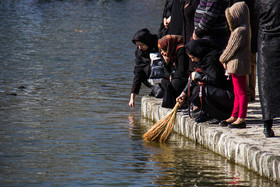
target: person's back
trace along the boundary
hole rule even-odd
[[[262,112],[264,123],[264,133],[266,137],[273,137],[274,133],[272,129],[273,118],[280,116],[280,102],[279,98],[280,92],[280,87],[279,83],[280,79],[279,75],[280,71],[280,33],[280,4],[278,0],[256,0],[256,8],[255,10],[258,16],[259,20],[258,47],[258,64],[257,62],[258,69],[258,80],[260,100],[261,104]]]
[[[225,10],[229,5],[229,0],[200,0],[200,3],[197,8],[195,13],[194,20],[194,27],[195,27],[193,35],[193,39],[210,39],[214,41],[219,49],[221,50],[225,47],[228,37],[229,33],[228,31],[227,24],[225,16]]]

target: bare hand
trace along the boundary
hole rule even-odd
[[[132,109],[135,107],[135,100],[136,94],[135,93],[131,93],[131,95],[129,105]]]
[[[192,35],[193,40],[197,40],[200,39],[200,38],[196,36],[195,32],[193,32],[193,37]]]
[[[179,95],[176,99],[176,103],[177,101],[180,105],[181,107],[184,102],[186,95],[183,91],[180,95],[180,97]]]
[[[132,100],[134,101],[130,100],[129,105],[132,109],[136,106],[135,105],[134,100]]]
[[[165,28],[168,28],[171,20],[171,16],[167,18],[163,18],[165,19],[163,20]]]

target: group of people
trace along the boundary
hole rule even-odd
[[[231,128],[246,128],[246,122],[248,102],[255,100],[256,77],[256,68],[258,75],[258,83],[264,127],[263,133],[267,137],[274,137],[275,135],[272,129],[273,119],[280,116],[280,102],[278,98],[280,94],[280,78],[278,74],[280,70],[280,13],[280,4],[275,0],[268,1],[264,0],[247,0],[243,1],[235,0],[166,0],[161,23],[157,34],[151,34],[149,30],[145,28],[136,32],[132,40],[137,47],[135,53],[136,58],[134,72],[134,76],[129,104],[131,108],[135,108],[135,97],[139,92],[142,83],[152,89],[156,86],[149,84],[151,68],[150,53],[158,53],[164,62],[164,74],[159,85],[163,92],[162,99],[162,107],[173,108],[178,101],[184,112],[195,118],[196,122],[205,122]]]

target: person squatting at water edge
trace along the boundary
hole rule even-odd
[[[280,117],[280,75],[279,77],[280,69],[280,4],[279,0],[256,0],[256,7],[255,11],[257,15],[259,20],[258,41],[258,59],[257,63],[258,79],[258,85],[262,112],[262,116],[264,121],[264,130],[263,132],[266,137],[274,137],[275,135],[272,129],[273,122],[273,118]]]
[[[246,80],[246,75],[250,73],[250,69],[249,62],[250,64],[251,44],[251,31],[249,13],[249,9],[245,2],[237,2],[230,7],[226,9],[226,16],[231,34],[227,45],[225,49],[220,57],[220,61],[223,65],[227,72],[227,73],[231,75],[233,84],[235,98],[234,101],[234,105],[231,117],[225,120],[220,123],[221,126],[227,126],[230,128],[246,128],[246,123],[245,119],[247,114],[248,100]]]
[[[162,57],[164,58],[165,64],[166,73],[164,78],[162,78],[161,85],[164,91],[164,95],[162,103],[162,107],[171,108],[175,106],[176,102],[176,98],[182,91],[186,85],[189,73],[189,66],[186,53],[185,54],[185,49],[183,41],[183,37],[179,35],[167,35],[162,38],[158,40],[158,47],[161,52]]]
[[[136,94],[139,94],[141,86],[141,83],[150,88],[151,88],[151,86],[148,81],[149,76],[151,67],[150,66],[151,61],[150,58],[150,53],[158,52],[158,48],[157,43],[158,42],[157,35],[153,34],[151,34],[147,27],[136,32],[132,40],[132,41],[137,47],[135,51],[135,57],[134,76],[131,90],[131,94],[129,104],[130,107],[133,108],[135,107],[135,100]]]
[[[234,97],[233,92],[232,81],[227,78],[225,71],[222,65],[219,61],[219,59],[221,52],[211,40],[207,39],[201,39],[197,40],[193,40],[189,42],[185,45],[186,52],[190,58],[192,62],[195,69],[191,74],[189,82],[186,86],[182,93],[175,100],[181,104],[185,102],[189,102],[192,106],[189,107],[195,106],[202,110],[201,115],[196,119],[196,123],[208,121],[212,124],[217,124],[221,120],[227,119],[230,116],[233,106]],[[200,100],[200,96],[202,96],[202,100]]]

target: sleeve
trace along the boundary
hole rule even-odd
[[[234,55],[238,50],[244,47],[247,41],[248,34],[247,33],[247,29],[244,27],[240,27],[236,29],[231,33],[231,34],[227,45],[225,49],[221,55],[219,60],[220,60],[221,63],[227,63]]]
[[[188,69],[189,65],[185,51],[185,49],[186,48],[182,47],[180,49],[179,47],[176,58],[175,72],[173,76],[174,79],[180,79],[184,77],[187,78],[188,76]]]
[[[202,38],[208,30],[212,28],[216,23],[218,16],[224,13],[225,11],[224,5],[223,4],[223,0],[208,0],[206,3],[206,10],[203,14],[202,18],[195,31],[196,36]]]
[[[196,72],[194,78],[194,79],[197,83],[198,81],[203,82],[207,84],[219,86],[219,82],[221,81],[221,76],[225,76],[224,75],[221,71],[221,68],[223,72],[224,70],[220,62],[219,63],[217,57],[216,60],[211,58],[207,59],[212,63],[206,67],[206,68],[201,71],[203,72]],[[216,61],[213,61],[214,60]]]
[[[142,81],[141,78],[141,74],[139,73],[135,73],[133,80],[131,91],[131,93],[139,94],[141,86]]]
[[[208,84],[214,85],[218,84],[216,82],[217,78],[214,78],[204,73],[199,72],[195,72],[194,81],[198,82],[202,82]]]

